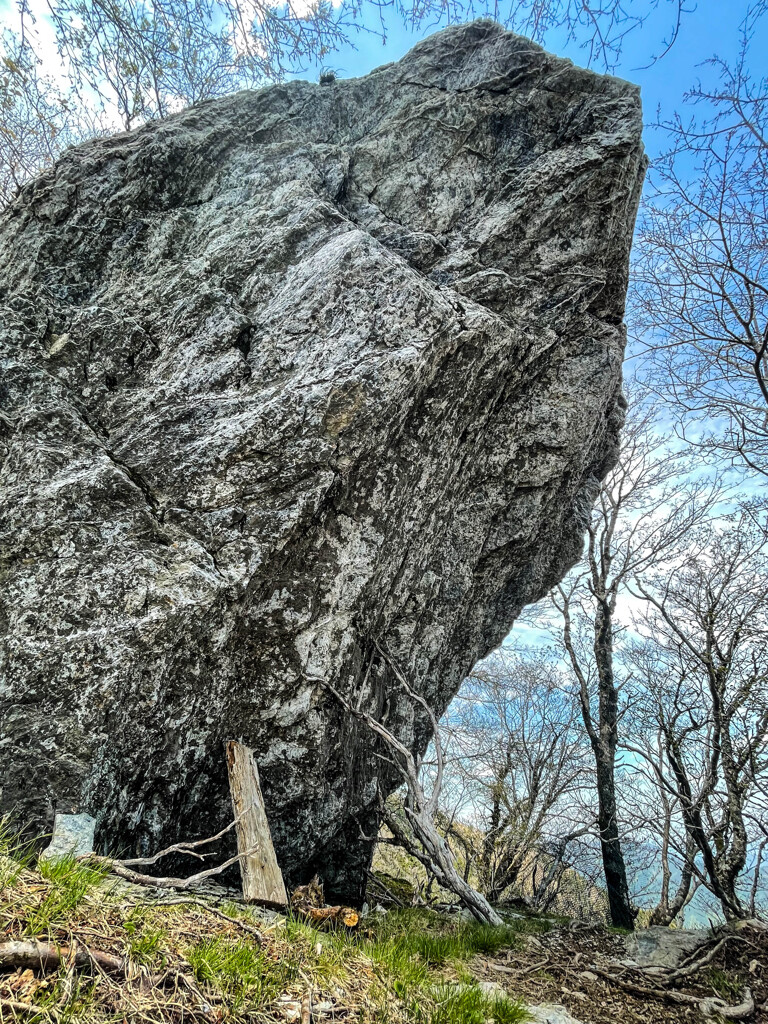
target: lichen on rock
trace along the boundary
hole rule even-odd
[[[144,851],[218,830],[229,815],[223,743],[238,738],[256,751],[279,862],[292,885],[321,872],[329,892],[354,900],[370,853],[377,784],[393,787],[364,725],[345,716],[323,681],[382,716],[405,742],[423,749],[428,726],[403,697],[375,645],[382,644],[439,713],[473,664],[501,641],[521,609],[557,582],[579,555],[586,518],[599,481],[614,461],[622,418],[623,313],[631,236],[644,166],[638,89],[623,81],[586,72],[487,21],[446,29],[364,78],[316,85],[300,80],[209,102],[131,132],[79,145],[26,187],[0,217],[1,557],[0,807],[50,822],[56,808],[94,814],[101,848]]]

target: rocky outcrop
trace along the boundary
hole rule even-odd
[[[24,189],[0,221],[0,351],[2,355],[2,682],[0,686],[0,806],[51,822],[54,810],[92,812],[102,849],[143,850],[220,827],[229,815],[223,742],[236,737],[256,749],[279,860],[293,882],[320,868],[330,891],[355,896],[369,850],[359,831],[372,828],[377,780],[384,770],[365,727],[346,718],[323,682],[361,701],[415,748],[427,742],[427,725],[404,698],[375,645],[386,649],[437,711],[444,709],[472,664],[500,642],[522,607],[540,597],[577,558],[594,489],[613,461],[623,413],[620,385],[628,254],[643,166],[639,92],[623,81],[579,69],[487,21],[434,34],[401,60],[360,79],[319,85],[298,81],[211,102],[133,132],[80,145]]]

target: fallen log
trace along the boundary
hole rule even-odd
[[[90,967],[94,963],[109,973],[126,974],[128,962],[123,958],[99,951],[90,949],[80,944],[76,947],[59,946],[35,941],[14,941],[0,943],[0,970],[10,969],[56,970],[63,964],[70,964],[76,967]]]
[[[350,928],[356,927],[359,922],[359,913],[354,908],[343,906],[327,906],[318,908],[313,907],[301,908],[296,908],[298,913],[306,920],[314,924],[322,924],[330,922],[339,922]]]
[[[299,887],[292,893],[290,905],[294,913],[313,924],[320,925],[330,923],[340,923],[349,928],[355,928],[359,922],[359,912],[353,908],[346,906],[325,906],[323,886],[316,875],[309,884]]]

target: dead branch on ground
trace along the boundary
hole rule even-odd
[[[389,666],[401,687],[413,704],[418,704],[426,714],[431,728],[435,747],[437,768],[431,794],[427,796],[420,778],[420,768],[411,750],[381,723],[358,707],[354,707],[331,685],[321,681],[350,715],[363,722],[380,738],[395,755],[392,760],[406,786],[407,794],[404,810],[417,842],[410,842],[394,820],[389,821],[384,800],[380,798],[380,806],[383,817],[393,834],[407,844],[405,848],[419,859],[437,879],[440,885],[456,894],[478,921],[499,926],[504,922],[486,899],[461,876],[450,848],[435,826],[444,768],[444,756],[437,720],[427,701],[410,686],[388,653],[374,640],[374,645],[380,656]]]

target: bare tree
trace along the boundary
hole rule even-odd
[[[321,58],[345,41],[350,21],[329,3],[299,3],[291,0],[282,7],[260,0],[152,0],[152,4],[139,0],[49,0],[48,6],[60,53],[68,68],[73,88],[84,105],[95,96],[116,110],[126,130],[140,122],[242,88],[277,80],[315,56]],[[20,0],[23,26],[33,21],[28,0]]]
[[[640,405],[629,417],[618,464],[603,483],[587,529],[587,543],[584,562],[576,568],[552,594],[552,602],[559,616],[558,636],[577,682],[582,719],[594,754],[602,858],[612,923],[630,929],[634,923],[621,840],[616,787],[616,754],[619,738],[621,677],[617,677],[616,642],[622,630],[616,619],[618,601],[632,579],[656,566],[670,549],[701,522],[710,507],[714,489],[704,482],[686,484],[680,481],[686,467],[679,453],[663,451],[654,410],[644,411]]]
[[[499,902],[506,892],[539,905],[554,891],[564,869],[568,841],[588,830],[594,815],[582,806],[581,797],[591,782],[583,733],[578,727],[578,707],[572,690],[550,659],[522,655],[504,647],[479,665],[465,682],[451,710],[450,721],[460,756],[454,769],[464,778],[464,804],[472,798],[473,822],[482,836],[474,856],[482,890],[491,902]],[[536,872],[533,866],[539,857],[545,859],[548,869]]]
[[[435,753],[436,769],[428,792],[422,766],[408,747],[404,744],[382,723],[369,714],[353,706],[328,684],[324,684],[350,714],[364,723],[382,741],[388,754],[384,756],[396,766],[406,788],[402,818],[379,793],[379,808],[381,817],[399,844],[424,865],[441,886],[456,894],[479,922],[497,925],[503,924],[502,919],[483,896],[469,884],[458,869],[451,849],[438,827],[438,811],[444,771],[444,754],[437,721],[430,706],[409,684],[388,653],[376,642],[376,650],[386,663],[409,700],[424,713],[431,728]]]
[[[638,641],[630,645],[623,658],[629,677],[623,734],[620,738],[620,749],[629,753],[629,764],[622,785],[622,800],[629,826],[648,853],[645,866],[646,888],[656,901],[647,918],[650,924],[669,925],[681,915],[696,893],[699,881],[694,869],[697,847],[686,830],[680,801],[670,781],[671,770],[665,751],[665,740],[653,700],[649,700],[649,685],[658,693],[668,693],[674,682],[664,676],[655,645],[649,641]]]
[[[743,24],[740,52],[734,66],[715,58],[707,64],[716,81],[711,88],[699,85],[685,97],[695,108],[690,120],[678,113],[658,126],[670,137],[670,149],[652,168],[649,193],[641,211],[635,248],[630,323],[642,350],[654,357],[647,362],[653,387],[668,400],[682,433],[716,461],[727,461],[768,477],[768,77],[754,79],[750,72],[750,49],[758,25],[768,7],[764,0],[750,7]]]
[[[0,207],[11,201],[23,182],[50,164],[65,147],[99,132],[98,124],[75,110],[71,97],[49,79],[41,75],[39,61],[30,45],[17,35],[7,30],[2,34],[2,55],[0,59]]]
[[[763,791],[768,777],[768,574],[765,567],[768,538],[764,529],[743,516],[722,528],[698,537],[673,571],[650,575],[636,583],[636,593],[649,604],[641,624],[653,656],[634,662],[645,674],[643,682],[662,736],[668,772],[660,766],[665,790],[680,806],[688,837],[702,858],[704,883],[720,902],[727,919],[746,917],[750,908],[738,886],[749,859],[751,801]],[[760,868],[759,856],[755,872],[755,887]]]
[[[641,28],[654,10],[667,9],[670,29],[658,49],[665,52],[676,40],[686,0],[647,0],[643,12],[627,0],[515,0],[503,11],[496,0],[349,0],[335,4],[328,0],[290,0],[283,4],[261,0],[48,0],[46,18],[52,24],[68,85],[67,118],[82,126],[90,124],[89,110],[98,102],[107,120],[129,129],[144,121],[239,89],[277,81],[322,62],[362,31],[386,43],[389,17],[412,28],[451,24],[487,15],[540,42],[555,28],[586,49],[589,64],[608,70],[618,63],[626,35]],[[32,89],[29,81],[27,90],[39,109],[45,146],[28,131],[16,135],[13,181],[21,181],[38,171],[71,140],[58,130],[52,133],[46,127],[61,120],[56,102],[47,105],[42,99],[46,90]],[[17,0],[21,40],[26,58],[26,75],[37,66],[35,17],[30,0]],[[6,41],[0,58],[21,65]],[[11,179],[3,162],[0,174]]]

